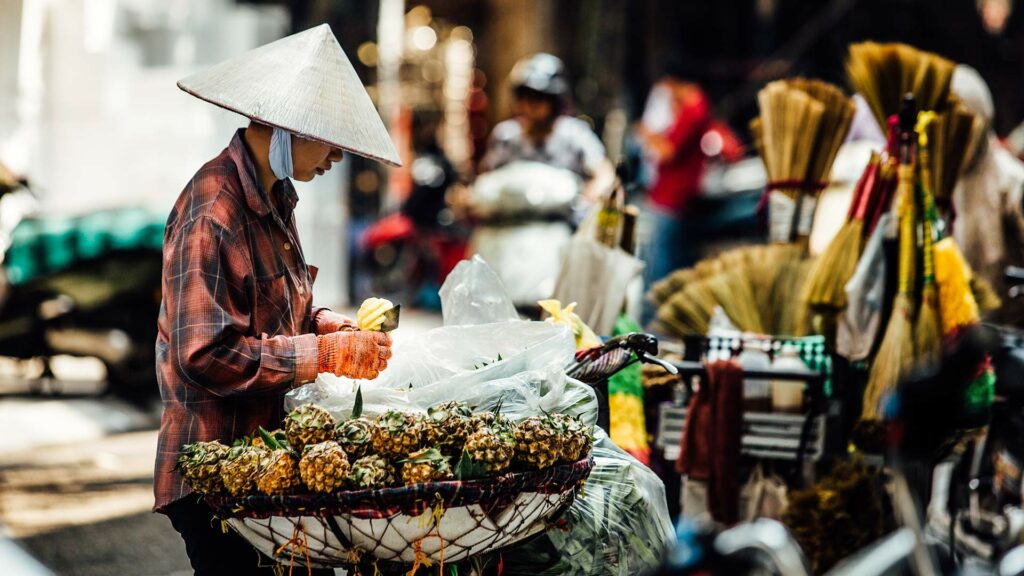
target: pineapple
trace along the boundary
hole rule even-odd
[[[349,419],[339,423],[335,429],[335,439],[346,452],[350,460],[355,460],[368,454],[372,446],[374,432],[376,425],[372,420],[362,417],[362,408],[363,404],[361,390],[358,386],[356,393],[353,409]]]
[[[176,466],[183,476],[189,483],[193,490],[201,494],[215,494],[221,492],[224,487],[220,472],[222,461],[228,456],[229,448],[217,440],[210,442],[199,442],[184,445]]]
[[[270,495],[287,493],[301,485],[301,480],[298,465],[298,458],[294,452],[260,427],[259,431],[264,443],[268,448],[261,458],[259,470],[256,479],[257,488],[261,493]]]
[[[465,450],[472,461],[482,464],[487,474],[495,474],[504,472],[509,468],[515,455],[516,441],[511,426],[503,426],[499,421],[493,425],[480,427],[470,434],[465,443]]]
[[[375,422],[364,417],[357,417],[339,423],[335,430],[335,439],[341,446],[350,458],[354,460],[362,457],[368,454],[373,446],[373,441],[375,430],[377,426]]]
[[[332,439],[334,433],[335,419],[327,410],[313,404],[306,404],[292,411],[285,419],[285,431],[289,445],[295,450],[301,453],[306,445],[315,444]]]
[[[386,487],[394,483],[394,468],[387,460],[377,455],[370,455],[356,460],[352,465],[347,480],[349,486],[356,489],[376,489]]]
[[[552,417],[560,429],[561,441],[561,456],[559,460],[564,463],[573,463],[588,455],[592,447],[592,439],[590,433],[579,419],[568,415],[560,414],[553,414]]]
[[[303,455],[299,462],[300,475],[307,488],[312,492],[331,493],[340,490],[350,471],[351,467],[345,452],[336,441],[326,441],[320,443],[307,446]]]
[[[445,480],[453,477],[448,458],[435,448],[429,448],[412,453],[408,459],[402,461],[401,477],[404,484],[408,485]]]
[[[250,442],[249,439],[244,439],[232,446],[225,460],[221,463],[220,474],[224,486],[232,496],[242,496],[255,492],[256,486],[256,479],[259,469],[261,460],[266,453],[266,449],[256,446],[255,441]]]
[[[550,415],[531,417],[521,421],[515,429],[514,434],[516,442],[516,459],[528,468],[535,469],[542,469],[554,465],[562,456],[560,429],[558,422]]]
[[[427,445],[437,445],[443,453],[450,456],[461,453],[466,439],[471,431],[471,412],[466,404],[462,402],[450,401],[433,406],[428,409],[423,442]]]
[[[424,427],[421,420],[412,414],[389,410],[378,417],[373,439],[373,449],[379,455],[391,458],[401,458],[419,450]]]

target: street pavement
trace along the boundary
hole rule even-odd
[[[158,402],[149,407],[139,407],[99,395],[104,388],[87,365],[68,361],[63,374],[54,370],[63,380],[47,384],[46,389],[59,389],[76,397],[33,397],[26,394],[33,386],[0,370],[0,519],[0,574],[36,576],[38,572],[17,572],[9,546],[18,545],[55,574],[74,576],[183,576],[191,573],[182,542],[165,517],[151,512],[153,468],[160,411]],[[418,334],[441,324],[439,315],[403,310],[402,331]]]

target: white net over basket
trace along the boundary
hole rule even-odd
[[[455,481],[325,495],[305,494],[285,496],[207,497],[207,501],[234,530],[263,554],[283,564],[296,566],[331,567],[378,560],[406,564],[453,563],[508,547],[546,530],[571,505],[593,466],[593,460],[587,459],[534,472],[520,472],[479,480]]]
[[[409,564],[427,559],[431,562],[457,562],[483,553],[492,552],[524,540],[548,528],[548,520],[571,504],[575,492],[571,491],[563,494],[522,493],[512,504],[491,516],[478,504],[445,509],[435,521],[435,511],[431,509],[418,516],[399,514],[386,518],[360,518],[347,514],[326,517],[308,516],[273,516],[266,518],[232,518],[227,521],[232,528],[262,553],[282,563],[305,566],[307,556],[312,567],[334,567],[372,558]]]

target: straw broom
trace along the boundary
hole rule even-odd
[[[845,309],[847,302],[845,286],[854,273],[864,245],[864,216],[878,176],[881,159],[879,154],[873,152],[869,163],[855,187],[847,219],[825,251],[820,256],[807,281],[804,299],[814,309],[835,311]]]
[[[848,78],[853,88],[864,96],[883,131],[888,117],[899,112],[901,100],[906,93],[913,93],[920,110],[944,111],[949,95],[949,84],[955,66],[953,62],[935,54],[919,50],[905,44],[891,43],[862,42],[849,45],[846,67]]]
[[[914,168],[912,164],[900,164],[898,171],[900,210],[899,288],[892,313],[877,355],[871,368],[865,393],[862,420],[881,420],[881,401],[885,394],[894,389],[900,378],[909,368],[913,359],[913,338],[912,317],[914,313],[913,291],[914,287],[913,271],[915,259],[914,186]]]

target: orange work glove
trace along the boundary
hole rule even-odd
[[[391,356],[391,339],[388,333],[359,331],[342,331],[317,336],[318,358],[318,372],[333,374],[354,379],[374,379],[385,369]]]
[[[356,325],[355,321],[341,314],[325,308],[318,311],[313,320],[314,328],[314,332],[319,335],[323,335],[348,329],[355,329]]]

